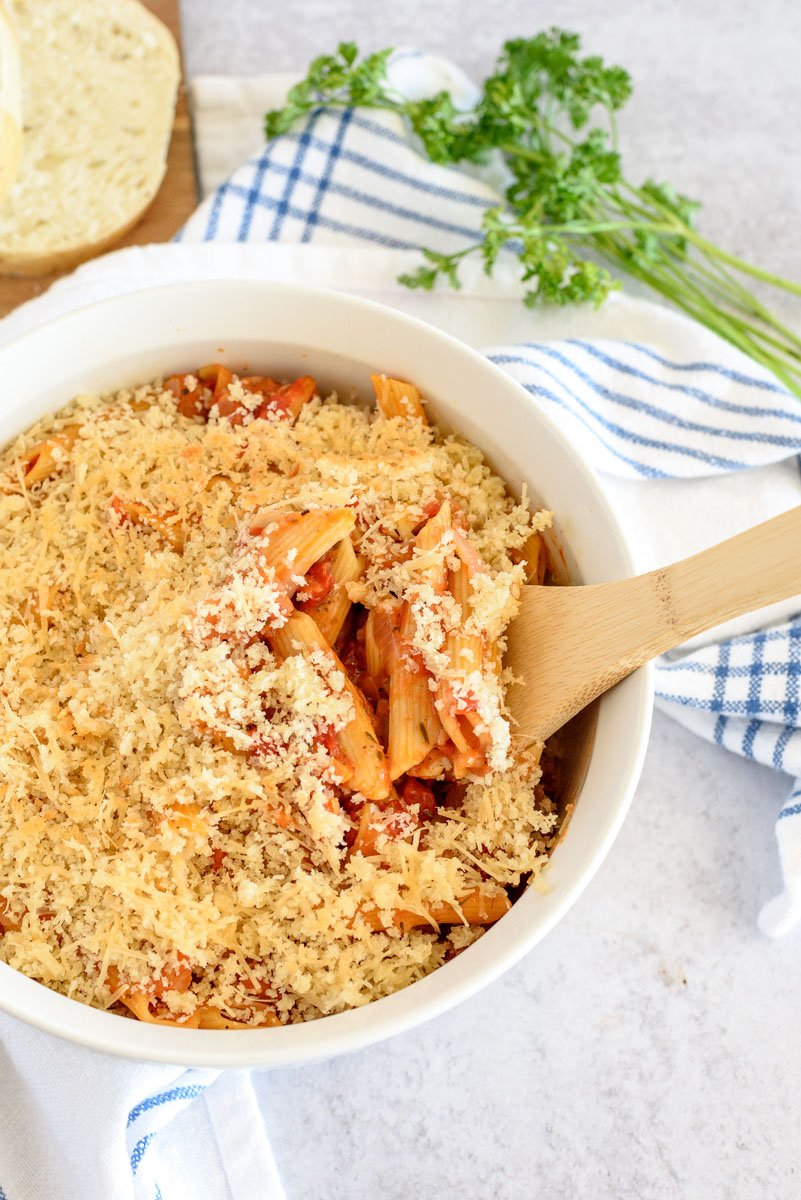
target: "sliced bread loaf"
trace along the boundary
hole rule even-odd
[[[0,273],[36,275],[66,268],[110,246],[138,221],[154,197],[164,174],[180,70],[177,48],[169,30],[136,0],[7,0],[18,37],[22,67],[23,141],[19,172],[0,211]]]
[[[20,160],[22,138],[21,93],[21,77],[19,52],[17,40],[4,5],[0,0],[0,205],[4,201],[17,174]]]

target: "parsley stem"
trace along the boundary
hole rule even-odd
[[[716,259],[743,273],[795,294],[801,296],[801,284],[779,276],[726,251],[702,236],[688,224],[676,222],[676,232],[685,238],[711,259]],[[671,212],[648,195],[648,201],[653,208],[669,217]],[[642,191],[622,179],[622,186],[642,199]]]
[[[588,219],[584,221],[573,221],[562,224],[553,223],[544,223],[539,226],[534,225],[520,226],[509,225],[510,236],[515,238],[536,235],[545,236],[563,234],[583,237],[620,230],[634,230],[647,228],[649,231],[670,234],[674,232],[673,227],[666,224],[662,226],[644,222],[627,220],[601,221],[594,219]]]
[[[685,254],[680,257],[686,277],[691,278],[698,273],[706,282],[706,286],[719,296],[723,303],[735,306],[750,316],[754,317],[785,338],[787,342],[780,342],[755,326],[751,326],[755,332],[769,340],[775,345],[795,355],[801,351],[801,339],[791,330],[785,326],[749,292],[736,281],[731,279],[727,272],[722,276],[697,258],[691,258]],[[681,273],[677,265],[675,269],[680,278]],[[736,313],[729,313],[731,318],[735,318]]]
[[[786,340],[782,341],[759,326],[741,316],[736,312],[730,311],[725,314],[725,319],[750,336],[758,339],[775,348],[792,358],[798,359],[801,367],[801,355],[798,350],[801,346],[801,341],[788,331]],[[692,274],[685,272],[683,278],[679,273],[678,266],[670,266],[673,271],[688,282],[692,282]],[[701,288],[696,285],[699,301],[705,303],[708,295]],[[692,270],[697,271],[701,264],[691,263]],[[776,322],[780,330],[783,328]]]
[[[693,286],[686,278],[673,276],[668,267],[669,275],[665,278],[665,264],[650,264],[647,268],[637,262],[626,265],[628,271],[674,303],[694,318],[740,349],[779,378],[792,393],[801,398],[801,379],[797,378],[801,370],[762,349],[745,326],[730,314],[725,314],[709,305],[701,291]],[[608,260],[620,261],[619,251],[614,247],[600,250]]]
[[[504,198],[486,206],[479,240],[453,253],[425,249],[420,269],[401,278],[408,286],[431,289],[441,278],[458,288],[458,265],[470,254],[481,254],[487,274],[491,275],[500,252],[518,257],[524,282],[530,282],[526,304],[602,302],[617,281],[599,262],[615,264],[766,367],[801,399],[801,336],[781,321],[748,287],[751,279],[801,298],[801,285],[749,262],[711,242],[693,227],[696,203],[666,184],[648,180],[638,187],[623,176],[618,148],[617,114],[631,95],[629,74],[595,56],[582,57],[579,36],[554,27],[531,37],[508,40],[472,112],[459,111],[447,91],[411,101],[393,89],[387,75],[390,49],[360,57],[354,43],[341,43],[336,54],[314,59],[305,78],[290,91],[285,109],[266,115],[267,137],[286,133],[301,116],[329,108],[365,107],[390,112],[406,121],[431,161],[441,166],[480,166],[499,158],[511,179]],[[601,108],[606,119],[593,124],[593,111]]]
[[[788,340],[785,344],[770,336],[763,330],[751,325],[754,334],[769,342],[774,346],[796,357],[801,349],[801,338],[781,322],[716,258],[710,258],[704,250],[692,258],[675,238],[669,248],[669,261],[675,259],[680,260],[687,275],[697,274],[704,277],[707,286],[724,304],[733,305],[759,320]],[[642,226],[653,233],[660,232],[660,226],[652,222],[644,222]],[[624,211],[632,208],[644,212],[640,205],[633,205],[621,198]],[[619,255],[626,267],[628,256],[624,249]],[[688,240],[686,228],[681,228],[681,237]],[[675,271],[678,279],[682,278],[681,271]],[[672,225],[670,230],[675,231],[676,226]],[[663,212],[667,211],[657,206]]]
[[[614,110],[611,106],[607,105],[606,108],[610,129],[612,149],[617,152],[619,143],[617,122],[615,117]]]
[[[801,284],[783,278],[746,261],[726,251],[707,240],[688,227],[683,235],[689,241],[711,258],[715,258],[746,274],[787,291],[795,295],[801,296]]]

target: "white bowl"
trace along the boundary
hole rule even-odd
[[[0,445],[83,390],[110,391],[214,360],[283,378],[310,372],[324,388],[370,395],[369,370],[407,378],[419,385],[435,422],[458,431],[481,448],[514,492],[524,480],[535,499],[555,511],[557,528],[574,581],[603,582],[633,573],[625,537],[603,494],[601,482],[524,389],[478,353],[429,326],[387,308],[331,292],[257,282],[221,281],[170,285],[106,300],[59,318],[0,349]],[[653,688],[648,668],[630,677],[601,701],[592,755],[568,833],[551,856],[548,893],[526,892],[506,916],[467,951],[412,986],[362,1008],[301,1025],[246,1031],[197,1031],[150,1026],[73,1002],[0,963],[0,1008],[44,1030],[95,1049],[130,1058],[190,1065],[285,1067],[356,1049],[410,1028],[466,999],[517,961],[555,925],[594,875],[619,829],[639,777],[649,731]]]

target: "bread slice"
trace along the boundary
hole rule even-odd
[[[21,72],[19,50],[16,35],[12,27],[4,4],[0,1],[0,205],[4,201],[17,174],[20,161],[22,138],[21,93]]]
[[[67,268],[109,247],[138,221],[156,194],[164,174],[180,71],[177,47],[168,29],[136,0],[6,0],[18,37],[22,67],[23,137],[20,169],[0,212],[0,274],[38,275]]]

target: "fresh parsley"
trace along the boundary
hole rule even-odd
[[[468,255],[479,255],[489,275],[502,251],[517,254],[527,284],[526,305],[590,302],[598,306],[618,283],[602,263],[620,266],[772,371],[787,388],[801,398],[801,340],[746,288],[750,277],[801,297],[801,287],[724,251],[700,235],[693,224],[698,203],[676,192],[670,185],[649,180],[635,187],[623,175],[617,135],[617,114],[631,95],[631,78],[622,67],[607,66],[599,56],[582,57],[579,35],[554,28],[533,37],[506,42],[493,75],[486,79],[476,108],[467,114],[456,109],[448,92],[412,102],[391,88],[386,69],[391,49],[361,57],[354,43],[341,43],[336,54],[315,58],[305,79],[290,91],[285,107],[266,115],[267,138],[286,133],[299,118],[320,107],[365,107],[389,110],[405,118],[432,161],[442,164],[483,163],[500,152],[510,173],[505,205],[487,208],[482,219],[482,239],[451,255],[424,250],[421,268],[401,280],[411,288],[431,289],[440,278],[459,288],[459,265]]]

